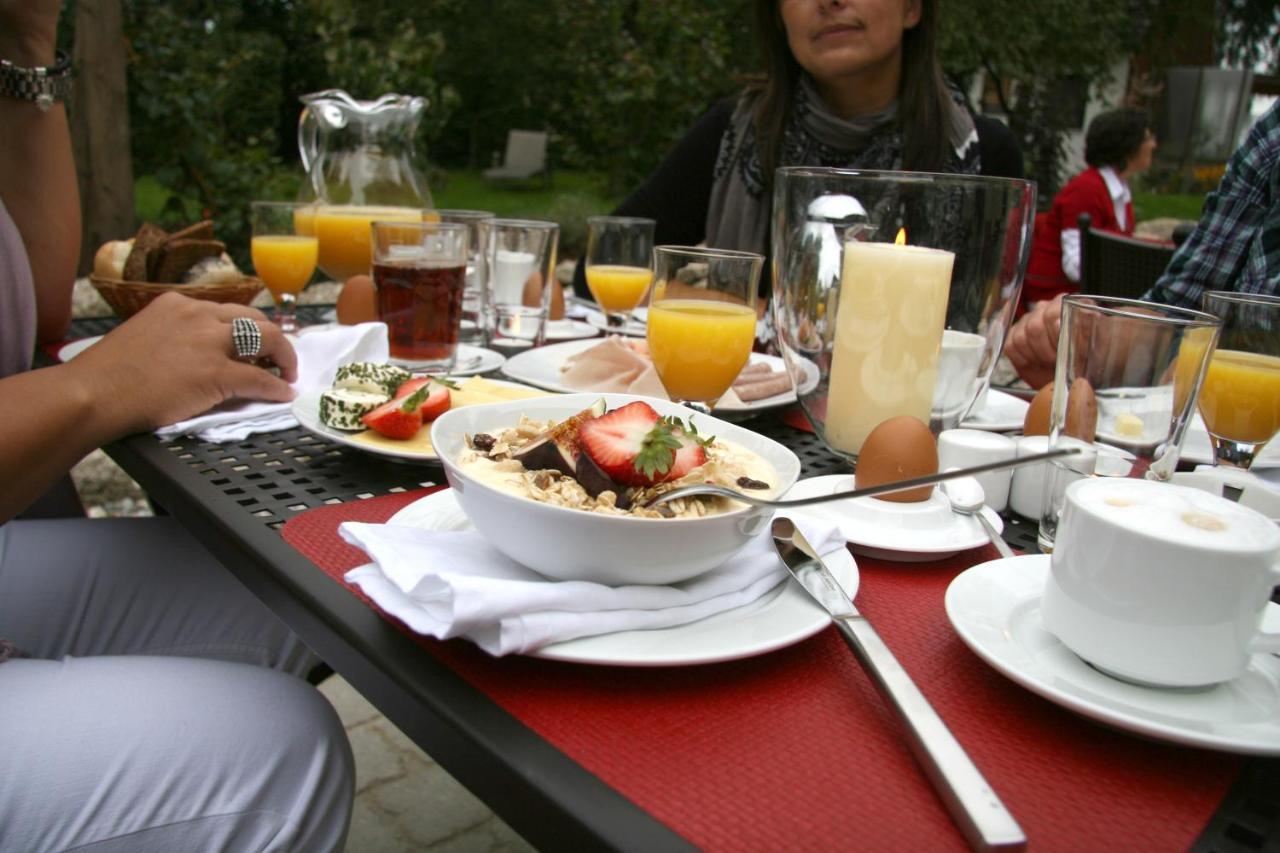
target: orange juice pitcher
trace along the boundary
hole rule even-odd
[[[302,163],[308,177],[302,195],[315,199],[318,205],[309,213],[310,223],[299,223],[301,232],[311,230],[319,239],[319,267],[333,279],[341,281],[353,275],[370,272],[370,222],[381,220],[421,220],[423,210],[433,207],[415,134],[428,102],[420,96],[385,94],[373,101],[356,100],[343,90],[331,89],[304,95],[298,130],[298,142]]]

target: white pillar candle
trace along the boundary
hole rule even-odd
[[[900,244],[850,241],[845,246],[828,403],[823,429],[829,445],[855,455],[873,428],[890,417],[909,414],[929,423],[940,344],[945,320],[955,254],[947,251]]]

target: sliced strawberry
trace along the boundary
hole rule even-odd
[[[397,388],[393,400],[400,400],[429,385],[431,389],[427,397],[420,407],[423,422],[432,421],[448,410],[451,405],[450,387],[455,387],[452,382],[444,381],[434,377],[418,377],[406,381]]]
[[[404,397],[393,399],[363,416],[361,420],[366,426],[384,436],[398,440],[407,440],[414,437],[421,428],[423,423],[422,407],[432,393],[432,386],[426,385]]]
[[[634,402],[581,425],[579,429],[580,448],[612,479],[619,484],[633,486],[647,486],[681,477],[706,461],[705,449],[693,426],[686,427],[676,418],[660,418],[650,406],[641,402]]]
[[[636,461],[645,445],[645,439],[659,421],[658,413],[646,403],[636,401],[579,425],[579,441],[581,450],[589,455],[599,468],[613,480],[623,485],[645,485],[651,482],[636,469]]]
[[[697,467],[705,464],[707,456],[703,444],[696,438],[678,428],[673,431],[675,436],[681,443],[680,449],[676,451],[675,457],[670,469],[662,481],[676,480],[684,476]]]

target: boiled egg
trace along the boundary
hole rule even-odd
[[[858,458],[855,473],[856,488],[864,488],[938,473],[938,456],[935,438],[927,425],[917,418],[903,415],[891,418],[877,425],[863,442]],[[914,489],[877,496],[882,500],[904,503],[925,502],[932,496],[933,486],[924,486]]]
[[[353,325],[377,320],[376,293],[373,281],[369,275],[356,275],[348,279],[342,287],[336,301],[336,311],[338,322],[344,325]]]

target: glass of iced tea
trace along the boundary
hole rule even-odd
[[[647,340],[655,370],[671,399],[708,414],[748,361],[754,344],[757,318],[756,302],[763,257],[754,253],[697,247],[659,246],[654,249],[654,270],[647,321]]]
[[[424,372],[447,372],[454,364],[460,326],[469,242],[469,230],[465,224],[436,222],[375,222],[371,223],[373,272],[378,316],[387,326],[391,361],[414,370]]]
[[[255,271],[270,291],[276,304],[276,322],[285,333],[297,331],[296,310],[296,297],[310,281],[317,266],[318,244],[314,234],[306,233],[296,227],[300,213],[312,211],[313,205],[306,203],[263,201],[253,201],[251,205],[251,255]]]
[[[1245,469],[1250,467],[1259,451],[1280,432],[1280,297],[1217,291],[1204,293],[1202,303],[1205,311],[1221,318],[1223,323],[1220,339],[1209,363],[1199,394],[1198,407],[1211,438],[1216,464]]]

